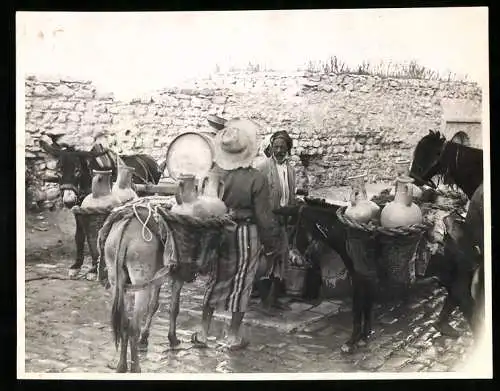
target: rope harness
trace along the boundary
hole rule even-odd
[[[151,196],[138,199],[110,210],[103,208],[88,208],[84,213],[94,213],[99,212],[110,213],[99,232],[98,239],[99,262],[103,262],[104,246],[107,238],[113,227],[121,221],[129,222],[135,218],[142,226],[142,238],[147,242],[151,242],[153,235],[158,238],[163,248],[163,267],[156,272],[152,279],[140,284],[126,284],[125,289],[129,291],[138,291],[153,285],[163,284],[170,275],[179,271],[184,274],[180,277],[189,283],[196,278],[199,272],[199,255],[192,255],[201,248],[202,257],[207,255],[209,251],[204,252],[203,244],[208,244],[210,235],[220,237],[222,230],[236,224],[228,216],[205,219],[173,213],[169,210],[171,205],[167,197],[157,196]],[[121,235],[125,233],[125,228],[121,230]],[[206,259],[201,259],[202,263]]]

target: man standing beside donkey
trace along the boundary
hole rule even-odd
[[[269,185],[266,176],[251,166],[257,151],[257,141],[258,125],[251,120],[235,118],[226,122],[224,128],[219,131],[215,138],[215,163],[225,171],[223,200],[237,225],[235,232],[226,232],[221,253],[217,261],[213,263],[204,299],[201,331],[193,334],[192,341],[196,347],[207,347],[207,339],[214,311],[218,308],[233,312],[230,327],[224,344],[231,349],[244,348],[248,343],[241,334],[240,329],[248,304],[262,249],[270,264],[283,257],[283,249],[280,243],[280,228],[273,214],[270,202]]]

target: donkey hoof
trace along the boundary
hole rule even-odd
[[[348,343],[344,343],[341,347],[341,352],[346,354],[350,354],[354,352],[355,348],[356,347],[352,344]]]
[[[78,269],[74,268],[70,268],[68,274],[69,278],[75,278],[78,274],[80,271],[79,267]]]
[[[125,364],[119,363],[116,369],[116,373],[126,373],[127,371],[127,365],[128,364],[124,363]]]
[[[132,364],[130,370],[131,373],[141,373],[141,369],[139,364]]]
[[[445,322],[437,322],[433,324],[434,328],[438,331],[444,336],[449,337],[453,339],[457,339],[460,337],[460,333],[454,328],[452,326]]]
[[[357,347],[366,347],[368,345],[368,341],[367,338],[364,338],[360,339],[357,343]]]
[[[89,281],[96,281],[97,279],[97,274],[92,272],[90,272],[86,274],[86,279]]]
[[[141,352],[147,352],[148,350],[148,340],[146,339],[144,340],[140,340],[138,344],[138,350]]]
[[[170,346],[174,347],[180,345],[181,341],[174,335],[169,334],[168,337],[169,342]]]

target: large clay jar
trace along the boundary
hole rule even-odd
[[[382,226],[388,228],[406,227],[414,224],[418,224],[422,223],[423,219],[422,213],[420,209],[413,201],[412,190],[413,179],[405,176],[402,176],[397,179],[395,199],[384,207],[381,213],[380,220]]]
[[[135,168],[123,165],[119,165],[118,170],[117,179],[112,188],[112,193],[118,198],[121,203],[125,203],[131,200],[139,198],[131,186],[132,184],[132,178]]]
[[[193,175],[182,174],[178,176],[178,190],[175,196],[177,204],[172,207],[172,212],[180,214],[194,216],[194,212],[193,208],[198,199],[198,190],[196,182],[196,177]]]
[[[347,178],[351,182],[350,205],[346,208],[345,215],[355,221],[362,223],[367,223],[373,219],[377,219],[380,211],[379,206],[372,201],[368,200],[365,185],[365,180],[366,174],[359,175]]]
[[[86,196],[82,202],[81,208],[112,208],[121,204],[120,200],[111,192],[111,178],[112,172],[111,170],[103,171],[93,170],[92,189],[92,193]]]
[[[194,208],[194,212],[197,217],[222,216],[227,212],[227,208],[222,199],[224,192],[224,184],[218,173],[214,170],[211,170],[207,176],[202,179],[201,184],[200,194]]]

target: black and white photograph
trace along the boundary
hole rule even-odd
[[[488,7],[412,8],[165,12],[16,12],[17,320],[17,377],[24,379],[277,379],[399,379],[492,378],[491,211],[488,28]]]

